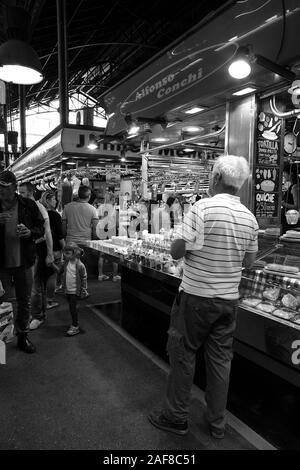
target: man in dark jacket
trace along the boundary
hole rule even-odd
[[[4,287],[5,293],[1,300],[9,300],[13,297],[12,292],[12,280],[14,283],[17,307],[14,311],[14,321],[15,331],[18,338],[18,347],[25,352],[30,353],[34,353],[36,349],[34,345],[28,339],[27,334],[29,329],[30,309],[30,299],[32,284],[32,269],[35,259],[35,247],[34,240],[43,236],[44,232],[44,222],[36,203],[32,200],[23,198],[16,193],[17,183],[15,176],[11,171],[2,171],[0,174],[0,279]]]

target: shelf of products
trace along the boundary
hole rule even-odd
[[[137,265],[165,273],[179,278],[182,276],[183,264],[183,260],[174,261],[170,254],[170,246],[172,239],[172,232],[167,232],[163,234],[150,234],[144,233],[141,240],[119,236],[112,237],[110,240],[93,240],[88,242],[87,246],[94,249],[110,255],[117,255],[121,260],[125,260]]]

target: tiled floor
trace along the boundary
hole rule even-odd
[[[0,435],[0,449],[129,449],[196,450],[255,449],[253,445],[229,426],[226,438],[220,443],[209,436],[202,419],[203,406],[197,397],[193,399],[191,413],[191,431],[186,437],[175,436],[152,427],[147,420],[147,414],[161,402],[165,385],[166,374],[161,368],[105,322],[87,305],[92,300],[100,303],[110,300],[118,300],[119,287],[112,282],[100,283],[90,282],[91,297],[81,304],[80,313],[81,334],[71,338],[65,335],[70,320],[66,302],[62,295],[57,296],[61,306],[49,311],[47,322],[29,335],[37,348],[37,354],[27,355],[19,351],[14,342],[7,346],[7,365],[1,366]]]

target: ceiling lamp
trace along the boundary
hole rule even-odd
[[[159,137],[155,138],[152,138],[151,141],[154,142],[165,142],[169,141],[169,139],[164,137]]]
[[[183,126],[182,131],[190,133],[197,132],[201,131],[202,129],[201,127],[195,126],[186,126],[188,127],[184,127]]]
[[[98,147],[95,136],[94,134],[89,134],[88,146],[87,146],[90,150],[94,150],[98,148]]]
[[[200,112],[204,110],[204,108],[202,107],[196,106],[194,107],[189,109],[183,112],[186,114],[195,114]]]
[[[246,87],[233,93],[232,94],[236,96],[242,96],[246,94],[252,93],[252,92],[256,91],[256,88],[252,87]]]
[[[234,59],[228,68],[228,71],[231,76],[236,79],[242,79],[248,77],[251,72],[251,68],[249,56],[249,52],[248,48],[244,47],[240,47],[237,51],[235,55]]]
[[[135,124],[132,124],[129,129],[128,131],[128,135],[135,135],[139,132],[140,128],[140,127]]]
[[[247,77],[250,75],[252,68],[252,64],[255,63],[260,66],[288,80],[294,80],[295,74],[288,69],[260,55],[254,54],[251,50],[250,46],[244,46],[237,49],[234,59],[228,67],[228,71],[231,76],[236,79],[242,79]]]
[[[0,45],[0,79],[6,82],[17,84],[22,84],[27,85],[39,83],[43,80],[42,68],[37,54],[31,46],[22,40],[15,39],[11,39]]]

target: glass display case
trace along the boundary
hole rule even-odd
[[[285,320],[289,326],[300,325],[300,246],[292,245],[289,243],[281,243],[275,245],[269,250],[261,255],[256,261],[252,269],[243,271],[242,280],[240,286],[240,306],[249,309],[258,314],[262,314],[267,315],[274,320]]]
[[[285,379],[300,387],[300,245],[299,240],[293,240],[287,241],[283,239],[258,257],[252,269],[243,271],[242,279],[240,285],[240,301],[237,320],[237,327],[235,335],[235,350],[246,357]]]

